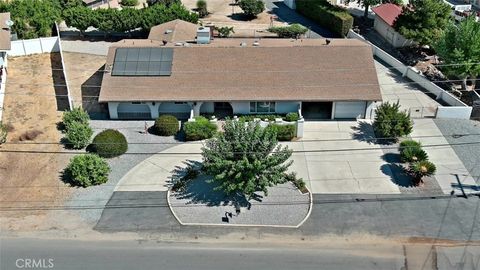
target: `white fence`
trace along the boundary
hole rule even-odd
[[[32,39],[26,40],[19,40],[11,42],[11,49],[8,53],[9,56],[23,56],[33,54],[43,53],[58,52],[60,51],[60,46],[59,37],[43,37],[41,38]]]
[[[413,67],[407,66],[386,52],[366,40],[360,35],[351,30],[350,30],[346,38],[353,38],[362,40],[369,43],[372,47],[373,54],[402,74],[402,76],[406,77],[418,84],[418,85],[436,96],[437,100],[441,100],[450,106],[448,110],[443,106],[439,106],[440,116],[437,110],[437,118],[458,118],[458,116],[463,116],[461,117],[469,120],[472,109],[473,108],[468,106],[450,93],[430,81],[417,70]],[[455,107],[455,109],[451,108]]]

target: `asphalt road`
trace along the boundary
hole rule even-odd
[[[360,251],[355,247],[340,248],[324,247],[319,248],[291,247],[260,247],[256,245],[248,246],[212,245],[187,243],[183,244],[173,244],[125,241],[113,242],[97,242],[37,240],[31,239],[3,239],[1,243],[1,270],[27,269],[26,265],[27,259],[33,259],[43,265],[34,269],[103,269],[107,270],[136,269],[146,270],[151,269],[179,269],[212,270],[223,269],[236,270],[259,269],[263,270],[300,269],[354,269],[359,270],[366,269],[370,270],[379,269],[403,269],[405,263],[402,246],[397,244],[379,247],[367,247]]]

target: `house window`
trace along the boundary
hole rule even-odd
[[[135,105],[144,104],[144,102],[131,102],[131,104]]]
[[[182,105],[187,104],[187,102],[174,102],[175,105]]]
[[[275,102],[250,102],[250,113],[274,113],[275,111]]]

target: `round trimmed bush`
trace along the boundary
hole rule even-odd
[[[289,112],[291,113],[287,113],[286,117],[285,115],[285,120],[291,122],[298,121],[300,118],[298,113],[294,112]]]
[[[75,156],[70,160],[70,163],[65,170],[65,174],[72,185],[85,187],[102,184],[108,182],[108,176],[110,171],[110,167],[106,161],[100,157],[94,154],[84,154]]]
[[[108,129],[103,131],[96,135],[92,143],[92,150],[97,154],[102,157],[109,158],[119,156],[125,153],[128,148],[128,144],[126,139],[124,135],[118,131],[113,129]]]
[[[186,138],[187,141],[191,141],[202,140],[210,138],[214,136],[217,130],[217,125],[213,123],[212,124],[209,120],[202,116],[197,116],[199,117],[195,117],[195,121],[193,122],[188,122],[184,124],[184,130]]]
[[[164,136],[172,136],[176,134],[178,132],[179,128],[179,124],[178,120],[175,116],[171,115],[163,115],[156,119],[154,126],[154,131],[157,135]]]

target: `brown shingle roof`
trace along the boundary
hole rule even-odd
[[[10,13],[0,13],[0,50],[10,50],[11,48],[11,36],[10,31],[6,23],[7,20],[10,20]]]
[[[203,45],[192,44],[188,47],[179,47],[168,43],[166,47],[173,47],[174,51],[171,76],[156,77],[113,76],[108,72],[104,73],[99,102],[118,101],[245,101],[249,100],[318,101],[382,100],[370,45],[357,40],[347,39],[333,39],[329,45],[324,45],[326,40],[318,39],[297,40],[279,39],[260,39],[260,46],[252,46],[253,40],[217,39],[211,44]],[[116,47],[159,47],[161,42],[146,40],[126,40],[115,44],[109,50],[106,67],[112,67]],[[242,40],[248,45],[244,47],[238,46]]]
[[[149,34],[148,38],[154,40],[161,41],[165,40],[169,42],[178,42],[195,41],[198,25],[188,22],[181,20],[177,19],[172,21],[152,27]]]

